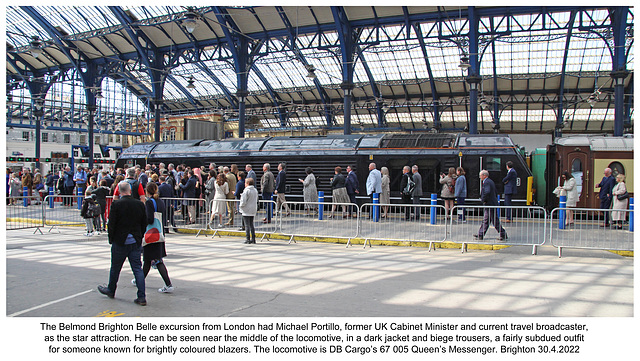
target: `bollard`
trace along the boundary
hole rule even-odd
[[[562,195],[560,196],[559,211],[559,229],[565,229],[566,215],[566,195]]]
[[[502,216],[502,212],[500,208],[496,209],[498,218],[500,218]],[[499,194],[497,195],[498,205],[499,206],[500,206],[501,198]]]
[[[634,199],[635,198],[631,197],[629,199],[629,207],[630,211],[629,216],[629,230],[630,232],[634,232]]]
[[[374,203],[373,210],[373,214],[372,218],[373,222],[378,222],[379,220],[380,211],[379,200],[379,193],[373,193],[373,205]]]
[[[318,210],[318,218],[319,220],[323,220],[324,198],[324,191],[318,191],[318,200],[320,204],[319,203]]]
[[[437,198],[437,194],[432,192],[431,196],[431,200],[430,215],[430,224],[435,226],[436,222],[436,216],[437,216],[436,212]],[[415,212],[419,212],[419,208],[417,208]]]
[[[83,189],[80,187],[78,187],[77,196],[78,194],[78,203],[77,208],[78,210],[82,210],[83,194]]]
[[[53,187],[49,187],[49,208],[54,208],[54,195],[55,197],[54,189]]]
[[[28,194],[28,187],[26,186],[24,187],[23,188],[23,206],[26,207],[27,207],[29,203]]]

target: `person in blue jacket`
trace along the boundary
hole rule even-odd
[[[596,188],[600,188],[599,194],[600,204],[600,209],[610,209],[612,201],[612,192],[613,188],[616,184],[616,180],[612,175],[612,171],[609,167],[604,170],[604,176],[601,181],[601,182],[596,185]],[[605,210],[604,215],[604,224],[600,225],[602,227],[610,227],[610,212]]]
[[[504,195],[505,197],[504,204],[509,207],[512,206],[512,196],[517,193],[517,173],[513,167],[513,162],[511,161],[506,162],[507,174],[502,181],[504,185]],[[510,208],[506,208],[506,218],[505,223],[509,223],[512,222],[512,216],[513,210]]]
[[[456,171],[457,175],[455,186],[455,190],[454,194],[458,207],[458,222],[466,223],[466,219],[465,208],[459,207],[464,205],[467,195],[467,187],[466,180],[465,171],[462,167],[458,167]]]

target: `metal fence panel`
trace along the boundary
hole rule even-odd
[[[320,237],[346,239],[350,240],[358,235],[358,220],[360,216],[359,210],[354,204],[348,203],[302,202],[288,202],[281,204],[278,212],[279,218],[279,230],[281,234],[290,236],[290,242],[293,241],[295,236],[304,237]],[[283,208],[288,209],[283,212]]]
[[[42,205],[40,203],[40,198],[36,196],[26,197],[20,196],[18,197],[7,197],[6,214],[6,230],[12,230],[34,228],[42,233],[43,232],[39,228],[44,226],[44,218]]]
[[[430,248],[434,242],[441,242],[446,239],[447,227],[445,220],[445,208],[441,205],[429,205],[405,204],[399,205],[364,203],[360,209],[361,216],[359,222],[359,237],[365,238],[365,247],[368,239],[383,240],[421,242],[430,242]]]
[[[552,210],[550,218],[550,242],[554,247],[558,248],[558,255],[561,257],[562,248],[574,248],[608,250],[627,251],[634,251],[633,236],[634,232],[630,230],[629,220],[633,210],[614,210],[579,208],[556,208]],[[619,225],[614,225],[613,221],[609,227],[603,227],[605,212],[613,213],[618,212],[615,216],[619,216],[624,221]],[[567,211],[574,212],[573,224],[566,225],[569,221]],[[560,221],[564,218],[564,222]]]
[[[213,199],[209,207],[209,218],[207,227],[214,231],[213,237],[220,231],[229,231],[244,232],[245,228],[242,215],[239,210],[239,206],[240,200],[236,199]],[[277,230],[278,222],[274,211],[276,202],[272,201],[259,200],[258,205],[258,212],[254,218],[254,227],[256,234],[261,233],[263,239],[270,234],[274,234]],[[267,222],[267,207],[270,207],[271,217],[271,221]],[[213,214],[217,206],[222,213]],[[233,213],[233,222],[230,214]],[[221,203],[223,205],[216,206]]]
[[[452,216],[449,223],[449,234],[447,239],[457,243],[463,243],[462,251],[464,252],[466,244],[503,245],[509,245],[532,246],[534,255],[537,247],[543,245],[545,241],[547,222],[547,215],[544,208],[535,206],[498,206],[494,207],[476,206],[456,206],[452,210]],[[485,213],[492,211],[496,213],[499,224],[506,232],[507,238],[503,240],[499,239],[500,235],[493,224],[489,223],[488,228],[482,238],[476,238],[480,233]],[[507,212],[511,212],[511,220],[507,220]]]

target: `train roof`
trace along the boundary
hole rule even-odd
[[[621,137],[617,137],[597,135],[575,135],[577,136],[572,136],[557,138],[555,142],[557,145],[566,146],[588,146],[595,151],[632,151],[634,148],[633,144],[634,140],[633,135],[628,135]]]
[[[405,149],[433,149],[452,150],[458,147],[465,148],[482,148],[486,147],[501,148],[508,148],[515,147],[510,137],[506,134],[471,135],[467,134],[435,133],[415,133],[411,134],[367,134],[345,135],[333,134],[325,136],[294,136],[215,140],[208,140],[204,139],[140,143],[135,144],[125,149],[121,155],[121,159],[146,158],[161,158],[169,156],[184,157],[195,157],[215,154],[219,156],[233,155],[240,153],[266,154],[287,151],[296,151],[304,153],[315,154],[326,152],[330,154],[335,151],[349,151],[356,152],[360,150],[369,151],[373,150],[390,151]]]

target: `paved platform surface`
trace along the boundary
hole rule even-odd
[[[376,246],[364,248],[360,245],[346,248],[344,244],[300,241],[290,244],[282,240],[263,241],[255,245],[245,245],[241,237],[197,237],[193,234],[172,234],[168,236],[166,264],[175,289],[173,295],[156,292],[163,284],[158,272],[152,269],[147,279],[147,307],[134,305],[136,289],[130,282],[133,277],[127,263],[123,269],[115,300],[97,293],[96,286],[108,281],[110,250],[106,235],[83,238],[81,228],[60,228],[61,233],[54,231],[33,234],[33,229],[6,231],[6,313],[13,317],[84,316],[112,315],[125,317],[154,316],[270,317],[279,316],[427,316],[512,316],[527,317],[564,316],[633,316],[633,259],[604,251],[564,249],[562,258],[558,258],[556,249],[548,246],[539,247],[537,256],[531,255],[531,247],[512,247],[494,251],[477,250],[461,253],[459,249],[438,249],[431,252],[421,247]]]

